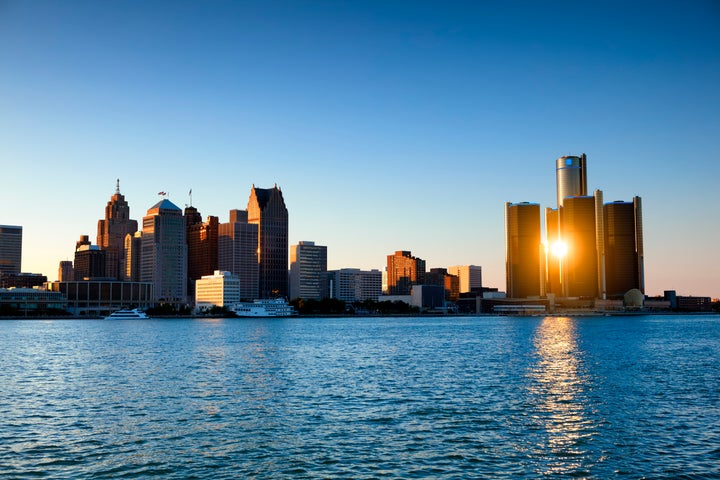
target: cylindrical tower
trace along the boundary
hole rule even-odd
[[[566,197],[577,196],[587,196],[587,190],[586,156],[584,153],[579,156],[565,156],[561,157],[556,160],[557,206],[563,207],[563,201]]]

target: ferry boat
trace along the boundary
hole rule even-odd
[[[297,315],[295,309],[283,298],[271,299],[256,300],[252,302],[241,302],[235,305],[232,310],[238,317],[287,317]]]
[[[123,310],[118,310],[114,312],[110,315],[105,318],[109,320],[122,319],[147,319],[149,318],[146,313],[138,309],[134,309],[130,310],[125,309]]]

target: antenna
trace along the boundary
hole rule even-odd
[[[189,191],[190,206],[192,206],[192,187]]]
[[[116,182],[116,192],[114,193],[119,194],[120,194],[120,186],[119,181],[120,183],[119,177]]]

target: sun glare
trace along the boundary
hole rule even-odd
[[[556,240],[551,246],[551,251],[554,256],[559,258],[563,258],[567,254],[568,248],[566,243],[561,240]]]

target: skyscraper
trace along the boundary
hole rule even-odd
[[[644,262],[641,197],[634,197],[633,202],[625,202],[621,201],[604,204],[605,244],[605,272],[606,286],[608,298],[622,298],[625,293],[632,289],[638,289],[644,293]]]
[[[18,226],[0,225],[0,274],[19,274],[21,271],[22,247],[22,227]]]
[[[541,255],[542,243],[541,245],[540,204],[523,202],[514,204],[505,203],[506,249],[506,270],[507,296],[511,298],[522,298],[539,296],[543,294],[543,264]]]
[[[184,211],[186,226],[186,238],[188,249],[188,295],[193,299],[195,295],[194,285],[196,281],[205,276],[213,275],[218,269],[218,237],[219,229],[218,216],[208,216],[206,221],[202,222],[202,217],[195,207],[187,206]]]
[[[187,260],[186,227],[181,209],[168,200],[163,199],[148,210],[146,215],[143,219],[143,227],[141,239],[142,252],[141,257],[141,282],[152,282],[155,302],[169,304],[179,307],[187,304]]]
[[[259,273],[259,293],[261,298],[288,297],[288,213],[281,190],[276,186],[270,189],[263,189],[257,188],[253,185],[247,207],[248,217],[248,223],[258,224],[258,239],[259,253],[258,257]]]
[[[290,255],[290,298],[296,298],[320,300],[328,296],[326,279],[327,275],[327,247],[318,245],[313,242],[305,241],[301,241],[296,245],[291,246]]]
[[[595,207],[595,197],[589,196],[565,197],[563,205],[560,209],[560,223],[562,239],[567,244],[567,252],[564,259],[562,272],[565,296],[572,297],[597,297],[598,283]]]
[[[560,220],[559,209],[545,208],[545,215],[546,237],[546,249],[545,253],[546,259],[546,271],[545,286],[546,294],[554,294],[559,296],[563,294],[562,283],[562,279],[560,274],[562,261],[562,257],[564,254],[562,241],[560,235]]]
[[[129,218],[130,212],[129,206],[124,196],[120,193],[119,180],[118,178],[115,193],[108,202],[105,208],[105,218],[98,221],[97,236],[97,244],[105,253],[105,276],[115,279],[125,279],[125,262],[124,241],[127,234],[134,234],[138,228],[137,221]]]
[[[586,155],[584,153],[579,156],[565,156],[561,157],[556,160],[556,177],[557,199],[557,206],[562,207],[566,197],[587,195]]]
[[[482,288],[482,267],[473,265],[465,265],[461,266],[451,266],[447,269],[449,273],[458,277],[459,281],[459,293],[466,293],[470,292],[474,289],[478,289]]]
[[[392,255],[387,255],[387,287],[389,295],[409,295],[412,286],[422,284],[424,280],[426,269],[426,262],[419,258],[412,256],[410,251],[397,251]]]
[[[219,224],[218,249],[218,258],[219,270],[230,272],[240,280],[240,298],[244,300],[253,300],[258,298],[259,279],[258,248],[258,225],[248,223],[248,214],[246,210],[231,210],[229,216],[229,223]]]

